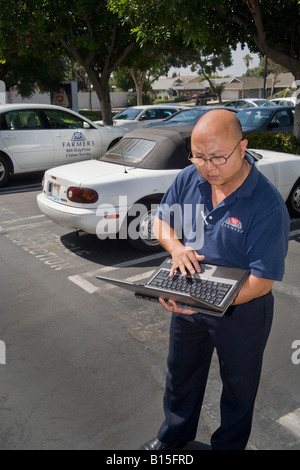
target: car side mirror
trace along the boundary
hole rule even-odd
[[[84,121],[83,124],[83,128],[86,129],[90,129],[91,126],[90,125],[88,122]]]
[[[139,119],[139,121],[143,121],[148,119],[148,116],[146,114],[142,115]]]

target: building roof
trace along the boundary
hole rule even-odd
[[[165,91],[171,88],[175,90],[189,91],[206,90],[210,88],[208,80],[199,81],[203,78],[198,75],[191,75],[189,76],[180,76],[169,78],[160,78],[152,83],[152,89],[155,91]],[[215,84],[220,84],[225,83],[225,90],[256,90],[263,89],[264,85],[264,79],[251,76],[243,76],[241,77],[224,77],[212,79]],[[277,76],[275,84],[276,88],[295,87],[294,78],[291,73],[282,73]],[[267,88],[271,88],[273,83],[274,75],[270,74],[267,78]]]

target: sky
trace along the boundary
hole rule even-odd
[[[249,68],[256,68],[259,64],[259,55],[250,52],[246,46],[243,51],[239,45],[237,50],[232,52],[232,56],[233,66],[227,68],[223,70],[220,74],[222,76],[228,75],[233,76],[242,76],[247,70],[243,57],[248,54],[254,59],[250,63]]]
[[[241,76],[246,73],[247,68],[243,59],[244,56],[248,54],[254,59],[250,64],[249,68],[253,68],[259,66],[259,55],[250,52],[246,46],[243,51],[239,45],[236,51],[232,51],[232,58],[233,66],[229,67],[218,73],[218,75],[223,76]],[[191,72],[190,69],[183,69],[185,68],[177,69],[172,68],[169,72],[169,77],[171,77],[174,71],[178,72],[179,70],[181,76],[193,74],[196,72]]]

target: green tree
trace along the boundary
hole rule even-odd
[[[244,61],[247,69],[248,71],[251,62],[253,61],[253,57],[250,56],[250,54],[246,54],[243,58]]]
[[[259,52],[262,56],[266,56],[291,71],[300,84],[300,34],[299,25],[300,21],[299,0],[287,0],[283,1],[275,0],[188,0],[173,0],[169,2],[162,0],[109,0],[111,6],[117,10],[124,20],[130,22],[132,29],[141,41],[150,40],[158,43],[162,34],[167,37],[180,32],[183,36],[186,44],[193,42],[202,45],[209,44],[212,50],[219,54],[224,47],[229,46],[235,49],[238,43],[247,44],[251,52]],[[294,132],[295,136],[300,140],[300,101],[296,109]],[[280,18],[280,27],[278,27],[278,18]]]
[[[16,87],[20,95],[25,98],[30,98],[36,90],[37,87],[42,92],[47,92],[56,91],[59,83],[66,79],[68,68],[66,61],[63,57],[42,58],[34,55],[29,55],[22,57],[14,57],[13,54],[5,54],[6,58],[1,60],[0,67],[0,80],[4,81],[7,90],[13,87]]]
[[[0,14],[0,79],[4,81],[7,89],[15,86],[23,97],[30,97],[34,92],[37,86],[42,91],[55,91],[61,81],[65,79],[68,67],[64,55],[45,46],[45,41],[37,40],[37,35],[32,26],[32,19],[28,13],[24,2],[15,2],[10,0],[1,3]]]
[[[42,57],[50,51],[53,56],[54,52],[57,57],[63,54],[68,54],[71,59],[77,62],[84,68],[101,104],[103,120],[105,124],[112,124],[112,119],[109,89],[109,80],[111,73],[119,67],[127,55],[137,43],[127,24],[123,25],[118,16],[107,9],[107,0],[29,0],[25,1],[17,0],[7,0],[1,5],[0,14],[0,30],[3,34],[0,39],[0,49],[5,59],[4,52],[10,49],[20,56],[26,56],[34,51],[36,56]]]
[[[224,86],[217,86],[211,77],[218,71],[220,71],[224,68],[228,67],[232,65],[232,60],[231,51],[229,47],[224,48],[219,54],[214,53],[209,53],[209,48],[206,46],[199,50],[191,53],[190,60],[191,70],[198,70],[199,75],[201,75],[209,82],[211,89],[213,93],[217,94],[220,104],[222,101],[221,94],[224,90]]]

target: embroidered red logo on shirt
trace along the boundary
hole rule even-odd
[[[230,220],[231,224],[236,225],[238,225],[240,222],[237,218],[233,217],[231,217]]]
[[[228,217],[221,225],[232,230],[236,232],[243,233],[243,231],[242,222],[238,219],[235,217]]]

